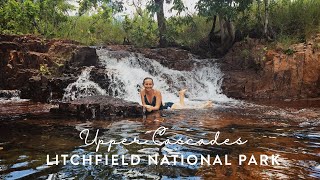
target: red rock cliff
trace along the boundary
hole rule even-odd
[[[295,44],[286,49],[278,47],[273,50],[268,50],[266,46],[258,40],[250,39],[246,39],[248,41],[236,43],[230,51],[222,60],[222,69],[225,74],[223,85],[224,93],[231,97],[248,99],[249,98],[257,99],[258,98],[270,98],[274,99],[278,98],[285,99],[315,98],[320,96],[320,34],[311,40],[305,43]]]

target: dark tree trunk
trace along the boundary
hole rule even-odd
[[[219,18],[219,22],[220,30],[217,32],[214,31],[214,29],[211,29],[211,31],[209,35],[210,40],[210,44],[212,51],[215,55],[221,56],[225,54],[232,46],[235,40],[235,31],[234,26],[232,22],[222,15],[219,15],[218,18]],[[215,23],[217,17],[215,17],[214,20]]]
[[[225,27],[225,39],[222,43],[223,51],[223,53],[226,53],[232,46],[234,42],[235,38],[235,29],[233,24],[232,21],[228,20],[225,20],[224,29]]]
[[[217,16],[215,15],[214,14],[213,21],[212,28],[209,34],[210,41],[213,41],[215,38],[215,29]]]
[[[159,36],[160,40],[159,43],[160,47],[166,47],[168,43],[166,37],[166,21],[164,15],[164,10],[163,8],[164,0],[155,0],[155,3],[157,7],[157,14],[156,12],[158,25],[159,32]]]

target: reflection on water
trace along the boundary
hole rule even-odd
[[[261,103],[254,103],[240,102],[236,104],[217,104],[214,108],[203,110],[189,110],[164,111],[162,115],[156,113],[143,118],[124,119],[111,121],[81,121],[66,117],[57,118],[47,114],[50,106],[28,102],[7,102],[0,105],[0,179],[16,179],[20,178],[37,179],[89,179],[103,179],[107,177],[111,179],[166,179],[186,177],[190,179],[310,179],[320,178],[320,107],[307,104],[307,106],[287,104],[277,102]],[[210,140],[214,139],[216,131],[220,131],[220,140],[228,138],[233,141],[240,137],[248,142],[244,145],[222,146],[210,145],[212,146],[168,145],[158,146],[153,144],[139,145],[135,144],[129,145],[113,145],[109,153],[107,146],[101,146],[97,153],[94,146],[85,147],[79,136],[79,132],[86,128],[95,133],[99,128],[99,137],[106,141],[111,139],[120,140],[124,138],[130,139],[137,137],[142,140],[151,140],[154,130],[161,126],[169,128],[162,139],[176,140],[181,139],[205,139]],[[71,154],[86,155],[107,154],[109,158],[111,154],[124,155],[124,160],[130,161],[130,154],[142,154],[140,165],[124,165],[112,166],[110,158],[104,160],[108,164],[88,165],[80,165],[76,166],[67,161],[66,165],[46,166],[46,154],[53,158],[56,154]],[[211,163],[218,154],[223,160],[226,154],[231,165],[218,165],[202,166],[198,163],[193,165],[181,162],[180,157],[173,166],[174,159],[169,158],[171,165],[148,165],[147,155],[157,155],[161,156],[176,154],[183,156],[193,155],[197,157],[211,155]],[[258,161],[261,154],[271,156],[278,153],[280,165],[238,165],[238,157],[240,153],[249,157],[253,154]],[[81,163],[82,155],[77,160]],[[26,113],[34,115],[25,117]]]

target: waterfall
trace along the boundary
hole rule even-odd
[[[19,90],[0,90],[0,103],[4,103],[12,101],[16,101],[18,102],[25,101],[29,101],[25,99],[20,99],[21,91]]]
[[[16,99],[20,98],[21,91],[17,90],[0,90],[0,98],[5,99],[17,98]]]
[[[190,71],[181,71],[170,69],[164,66],[157,61],[152,59],[146,58],[141,54],[117,51],[109,51],[105,49],[98,49],[97,53],[100,59],[101,64],[107,68],[107,72],[110,78],[111,82],[109,90],[108,89],[109,94],[114,95],[112,92],[118,92],[116,96],[131,101],[140,102],[139,90],[142,86],[142,82],[145,77],[152,77],[155,85],[154,88],[160,90],[164,101],[166,102],[170,101],[174,102],[178,102],[178,92],[180,89],[187,88],[188,90],[186,94],[187,98],[186,101],[195,100],[229,101],[230,99],[223,95],[221,89],[222,78],[223,76],[217,64],[213,62],[213,59],[207,59],[201,60],[193,58],[192,60],[197,63],[197,67]]]
[[[147,58],[140,54],[123,51],[111,51],[104,49],[98,49],[97,52],[101,65],[105,67],[108,80],[108,84],[106,89],[102,89],[98,84],[90,80],[90,72],[92,67],[85,68],[76,82],[69,84],[65,91],[63,100],[72,100],[86,96],[99,95],[109,95],[130,101],[139,102],[141,101],[139,93],[142,86],[142,82],[145,77],[149,77],[153,78],[155,84],[154,88],[160,90],[164,102],[179,102],[178,91],[187,87],[186,97],[186,101],[193,102],[206,100],[221,101],[219,102],[231,101],[221,91],[221,85],[223,76],[217,64],[214,59],[200,59],[193,58],[192,61],[197,63],[196,67],[190,71],[181,71],[167,68],[155,60]]]
[[[90,77],[90,73],[93,67],[86,67],[78,78],[76,82],[69,84],[65,90],[64,96],[63,96],[62,100],[65,101],[70,100],[74,100],[83,97],[91,96],[96,95],[106,95],[106,91],[103,89],[97,84],[89,79]]]

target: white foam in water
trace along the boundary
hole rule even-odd
[[[124,99],[137,102],[140,102],[139,90],[142,85],[142,82],[145,77],[152,77],[155,85],[154,88],[159,89],[162,93],[163,98],[165,102],[171,101],[176,103],[178,100],[178,92],[180,89],[187,88],[188,90],[186,94],[189,100],[210,100],[222,102],[231,101],[232,99],[226,97],[221,90],[222,76],[223,76],[216,64],[211,63],[201,63],[204,64],[191,71],[180,71],[167,68],[162,65],[158,62],[154,60],[146,58],[141,55],[132,53],[126,53],[125,56],[117,59],[112,56],[112,52],[105,49],[96,50],[101,62],[107,68],[112,81],[111,86],[112,91],[117,92],[117,96]],[[201,60],[194,59],[196,62]],[[112,93],[110,94],[114,95],[116,94]],[[205,60],[200,61],[204,62]]]
[[[76,82],[69,84],[65,90],[65,93],[63,97],[63,101],[70,100],[74,100],[83,97],[91,96],[96,95],[106,95],[106,91],[103,89],[97,84],[89,79],[90,77],[90,73],[93,67],[86,67],[82,72]]]

